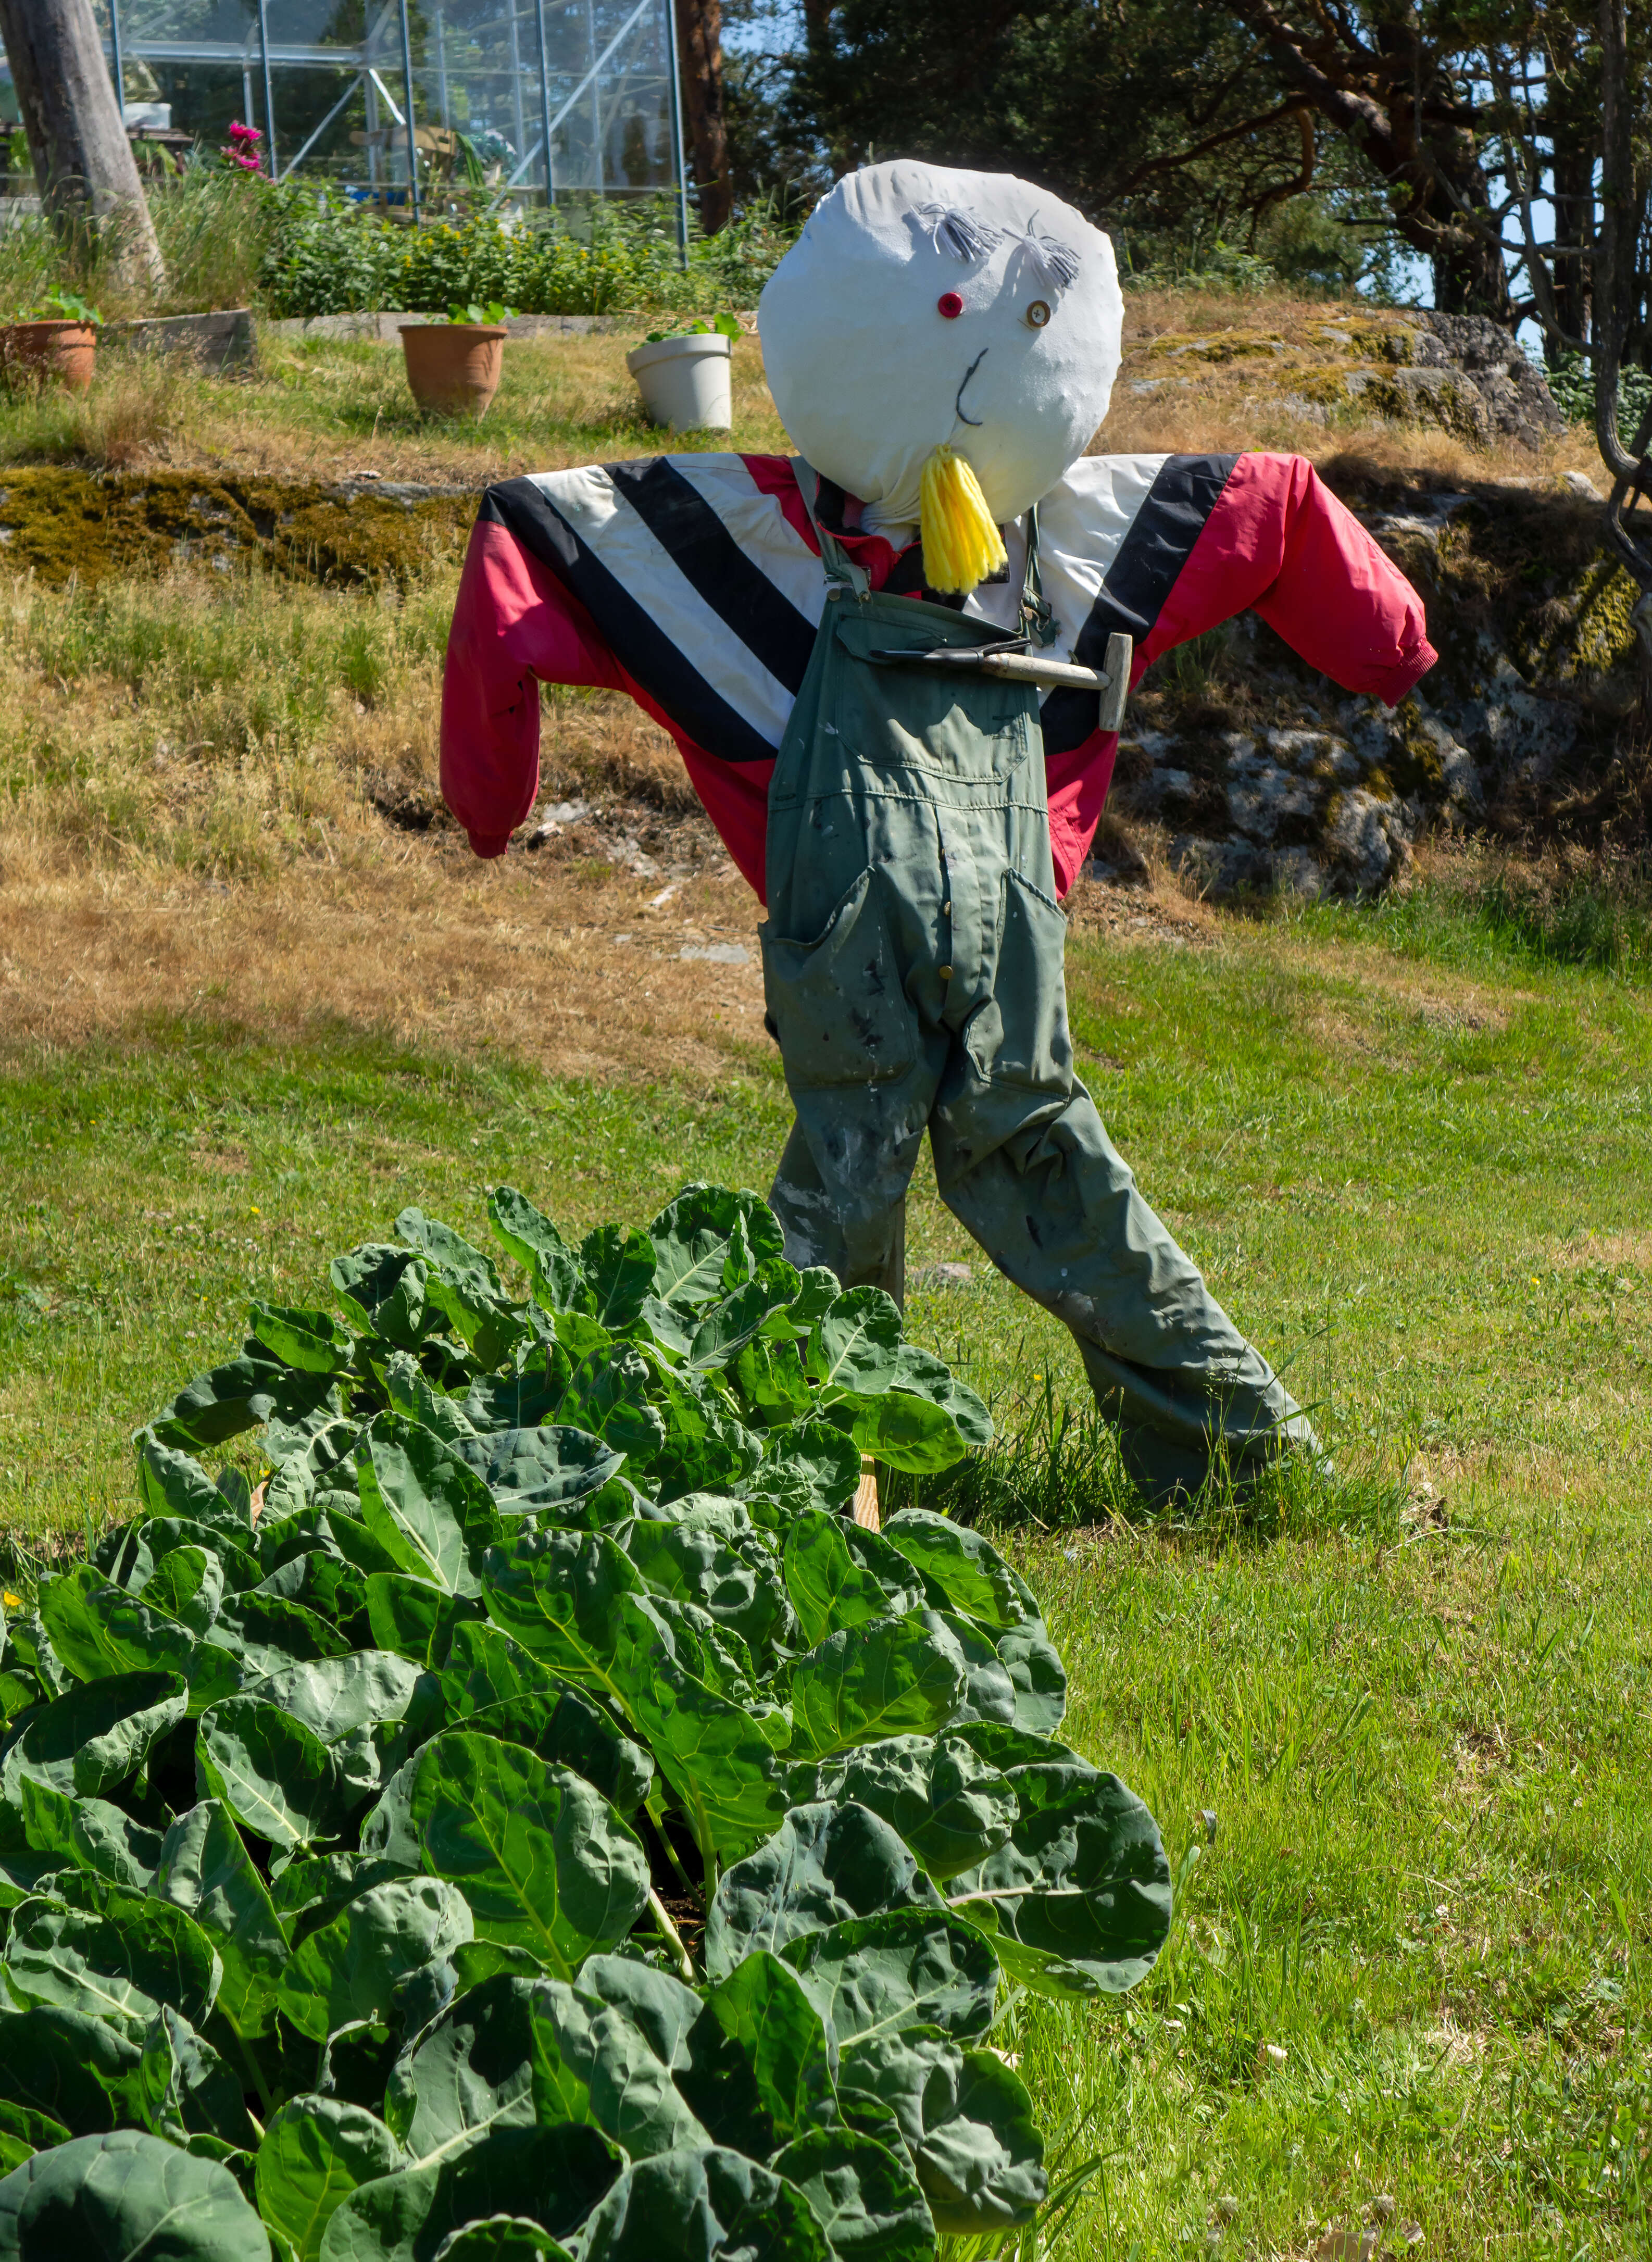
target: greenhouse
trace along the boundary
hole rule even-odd
[[[129,128],[140,133],[140,155],[162,163],[197,144],[215,148],[237,119],[262,130],[265,159],[276,176],[327,179],[353,198],[412,219],[460,191],[537,204],[571,196],[683,192],[682,137],[670,0],[95,0]],[[0,63],[0,109],[15,122],[16,97]]]

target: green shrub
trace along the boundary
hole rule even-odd
[[[307,316],[371,309],[441,312],[455,302],[502,300],[527,313],[604,314],[637,308],[711,313],[722,306],[750,306],[792,238],[768,207],[760,205],[711,240],[691,229],[688,267],[682,263],[676,205],[668,198],[631,202],[599,198],[558,207],[550,216],[486,212],[430,220],[416,230],[348,205],[326,190],[287,184],[264,191],[271,227],[260,278],[263,297],[272,313]]]
[[[1019,1988],[1062,1998],[1122,1992],[1152,1968],[1171,1920],[1171,1878],[1158,1829],[1139,1800],[1060,1742],[1066,1678],[1030,1589],[983,1536],[916,1507],[869,1532],[846,1515],[866,1451],[907,1473],[945,1470],[992,1433],[983,1406],[937,1359],[905,1343],[891,1299],[787,1264],[776,1220],[756,1195],[690,1185],[642,1231],[603,1225],[575,1248],[509,1187],[489,1199],[494,1235],[530,1283],[514,1297],[489,1257],[417,1209],[330,1269],[343,1315],[255,1304],[242,1353],[189,1384],[138,1439],[140,1509],[11,1621],[0,1689],[8,1733],[0,1776],[0,2216],[20,2258],[71,2253],[86,2218],[111,2251],[347,2262],[465,2256],[709,2257],[730,2248],[807,2262],[1030,2251],[1095,2163],[1051,2177],[1029,2093],[990,2037]],[[235,1437],[249,1444],[214,1480],[198,1457]]]

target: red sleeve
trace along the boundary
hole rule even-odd
[[[1304,660],[1345,688],[1397,704],[1438,658],[1428,639],[1423,602],[1409,582],[1302,457],[1252,452],[1240,457],[1147,637],[1135,648],[1132,682],[1163,652],[1251,609],[1280,635]],[[1113,775],[1118,739],[1098,732],[1078,747],[1046,761],[1057,892],[1067,893],[1087,856]]]
[[[443,688],[440,782],[444,800],[465,828],[478,856],[499,856],[532,807],[538,784],[539,681],[622,688],[624,675],[582,606],[498,523],[479,522],[473,531],[449,635]]]
[[[732,764],[716,760],[687,738],[620,666],[584,607],[499,523],[483,522],[473,532],[450,631],[443,688],[440,774],[442,793],[480,857],[497,857],[531,810],[538,787],[539,681],[623,689],[674,738],[692,782],[738,868],[762,898],[768,796],[773,761]]]
[[[1403,697],[1439,657],[1428,641],[1423,602],[1410,584],[1302,457],[1255,452],[1241,456],[1136,659],[1137,673],[1164,652],[1252,609],[1309,664],[1349,690],[1375,695],[1392,708]]]

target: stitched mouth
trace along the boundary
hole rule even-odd
[[[989,349],[984,348],[971,363],[958,387],[955,400],[955,414],[959,421],[979,428],[984,420],[973,418],[965,412],[962,405],[964,393]]]

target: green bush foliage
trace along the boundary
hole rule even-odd
[[[695,312],[751,306],[792,238],[768,206],[759,205],[711,240],[691,227],[687,268],[682,261],[676,205],[669,198],[633,202],[597,199],[560,206],[549,216],[488,210],[429,221],[416,230],[350,206],[324,189],[290,184],[264,191],[271,220],[260,287],[273,314],[307,317],[364,309],[443,313],[451,303],[502,301],[526,313],[601,314],[654,308]]]
[[[990,2038],[1013,1985],[1064,1997],[1120,1992],[1151,1968],[1170,1923],[1171,1883],[1158,1831],[1139,1800],[1060,1742],[1066,1679],[1029,1588],[984,1538],[915,1506],[869,1533],[845,1515],[867,1451],[908,1473],[945,1470],[992,1433],[980,1401],[903,1333],[891,1300],[790,1265],[760,1198],[696,1184],[643,1229],[603,1225],[575,1246],[508,1186],[489,1199],[494,1235],[529,1283],[511,1295],[494,1258],[417,1209],[330,1268],[343,1315],[255,1303],[242,1353],[189,1383],[138,1439],[140,1509],[11,1621],[0,1688],[8,1725],[0,1766],[0,2257],[98,2251],[356,2262],[752,2254],[804,2262],[1028,2251],[1086,2171],[1052,2179],[1029,2093]],[[200,1456],[237,1437],[248,1450],[213,1478]]]

